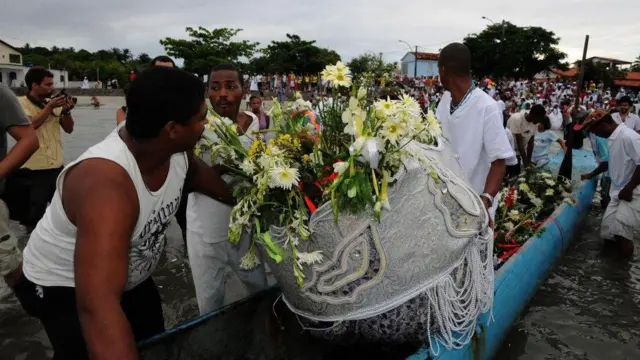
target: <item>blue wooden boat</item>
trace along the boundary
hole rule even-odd
[[[575,228],[588,212],[596,189],[595,180],[580,183],[576,193],[577,205],[564,204],[555,210],[544,225],[545,231],[531,239],[496,272],[494,304],[492,313],[481,314],[473,341],[462,349],[429,349],[421,344],[386,345],[330,343],[313,337],[303,330],[294,315],[288,311],[282,301],[277,302],[280,291],[275,287],[178,326],[140,344],[141,359],[154,360],[241,359],[245,360],[256,359],[316,360],[325,359],[409,359],[413,360],[432,359],[452,360],[465,359],[491,359],[498,349],[511,326],[526,306],[540,284],[545,281],[549,273],[571,241]],[[593,154],[585,150],[573,150],[573,179],[579,179],[579,175],[590,171],[596,166]],[[551,159],[550,168],[558,169],[563,154],[558,154]]]

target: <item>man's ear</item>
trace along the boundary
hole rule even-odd
[[[175,121],[171,121],[164,125],[163,132],[167,133],[168,138],[173,140],[177,139],[178,135],[178,123],[174,122]]]

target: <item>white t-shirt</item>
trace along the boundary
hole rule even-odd
[[[175,154],[171,157],[169,171],[164,184],[158,191],[150,192],[144,182],[136,160],[118,134],[118,130],[124,126],[124,121],[101,142],[91,147],[76,160],[65,167],[57,180],[55,193],[50,205],[32,233],[24,253],[23,268],[25,276],[34,283],[43,286],[52,286],[75,287],[74,262],[77,229],[68,219],[62,203],[62,192],[65,175],[70,168],[87,159],[100,158],[111,160],[123,168],[129,175],[135,187],[139,203],[139,215],[133,232],[130,239],[128,274],[125,290],[130,290],[151,276],[161,257],[165,244],[165,233],[179,206],[188,166],[186,153]]]
[[[511,131],[514,136],[514,141],[516,154],[522,156],[520,153],[515,135],[518,134],[522,136],[525,144],[525,150],[526,152],[527,145],[532,136],[535,136],[537,129],[537,125],[527,121],[525,117],[526,113],[524,112],[514,113],[508,120],[507,123],[507,128]]]
[[[637,165],[640,165],[640,135],[631,129],[625,126],[618,126],[608,139],[607,144],[609,152],[608,170],[610,175],[611,180],[610,197],[616,198],[619,192],[631,179]]]
[[[193,191],[188,197],[187,210],[186,208],[187,231],[197,233],[201,235],[205,242],[212,243],[218,243],[227,241],[228,237],[228,229],[232,207],[202,194]],[[244,147],[248,149],[251,145],[253,141],[253,132],[259,131],[259,120],[253,113],[246,111],[245,114],[251,116],[253,120],[245,133],[240,139]],[[208,165],[212,165],[217,161],[212,161],[210,154],[204,153],[200,156]],[[215,139],[218,137],[213,132],[206,130],[204,134],[211,139]],[[223,176],[224,181],[229,181],[228,176]]]
[[[627,127],[636,131],[640,131],[640,118],[636,115],[629,112],[624,122],[622,120],[620,113],[615,113],[611,115],[612,119],[618,124],[624,123]]]
[[[452,115],[450,114],[451,94],[447,91],[442,98],[435,114],[442,125],[444,136],[448,138],[459,157],[462,167],[473,190],[478,194],[482,194],[492,161],[506,159],[516,155],[512,149],[503,126],[503,116],[496,102],[481,89],[475,88]]]
[[[509,141],[511,147],[515,154],[515,145],[513,137],[513,135],[509,129],[505,127],[505,132]],[[518,161],[515,155],[505,160],[506,165],[510,166],[517,165]]]

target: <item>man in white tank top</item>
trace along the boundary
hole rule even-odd
[[[202,314],[218,309],[224,305],[225,293],[225,278],[228,273],[233,274],[243,285],[245,292],[233,296],[247,296],[266,287],[267,283],[263,265],[250,271],[240,269],[241,258],[248,249],[249,239],[242,239],[237,246],[228,242],[228,229],[230,218],[231,207],[194,191],[189,195],[187,209],[187,246],[199,309]],[[259,121],[253,113],[238,111],[242,102],[243,89],[242,76],[232,65],[219,65],[212,70],[209,79],[209,99],[216,113],[237,123],[239,133],[244,134],[240,139],[247,148],[252,144],[253,132],[259,130]],[[211,160],[211,154],[202,154],[203,160],[211,165],[215,165],[215,159]],[[207,137],[215,137],[214,133],[207,133]]]
[[[55,195],[43,218],[32,233],[24,253],[22,275],[13,288],[26,312],[40,320],[54,349],[54,359],[138,359],[136,342],[164,331],[164,325],[159,295],[151,277],[164,247],[164,234],[177,209],[185,179],[190,188],[226,203],[233,203],[232,195],[218,172],[190,154],[203,132],[206,112],[203,86],[197,78],[178,69],[155,66],[135,78],[127,95],[127,120],[109,135],[105,140],[89,149],[75,161],[65,167],[58,179]]]

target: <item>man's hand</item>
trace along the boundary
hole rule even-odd
[[[627,186],[626,186],[621,190],[620,191],[618,195],[618,198],[623,201],[630,202],[632,201],[633,193],[634,188]]]
[[[494,227],[494,223],[490,215],[490,208],[491,208],[493,204],[492,203],[488,198],[484,196],[480,196],[481,201],[482,199],[483,205],[484,205],[488,215],[489,215],[489,226],[492,230]]]
[[[595,176],[591,173],[586,173],[588,174],[582,174],[581,176],[581,180],[586,181],[584,180],[589,180]]]
[[[53,112],[53,110],[59,107],[65,106],[66,102],[67,102],[65,97],[61,96],[57,97],[50,100],[45,107],[45,109],[51,113]]]
[[[63,113],[65,113],[71,111],[75,106],[74,102],[70,99],[65,99],[63,107]]]

